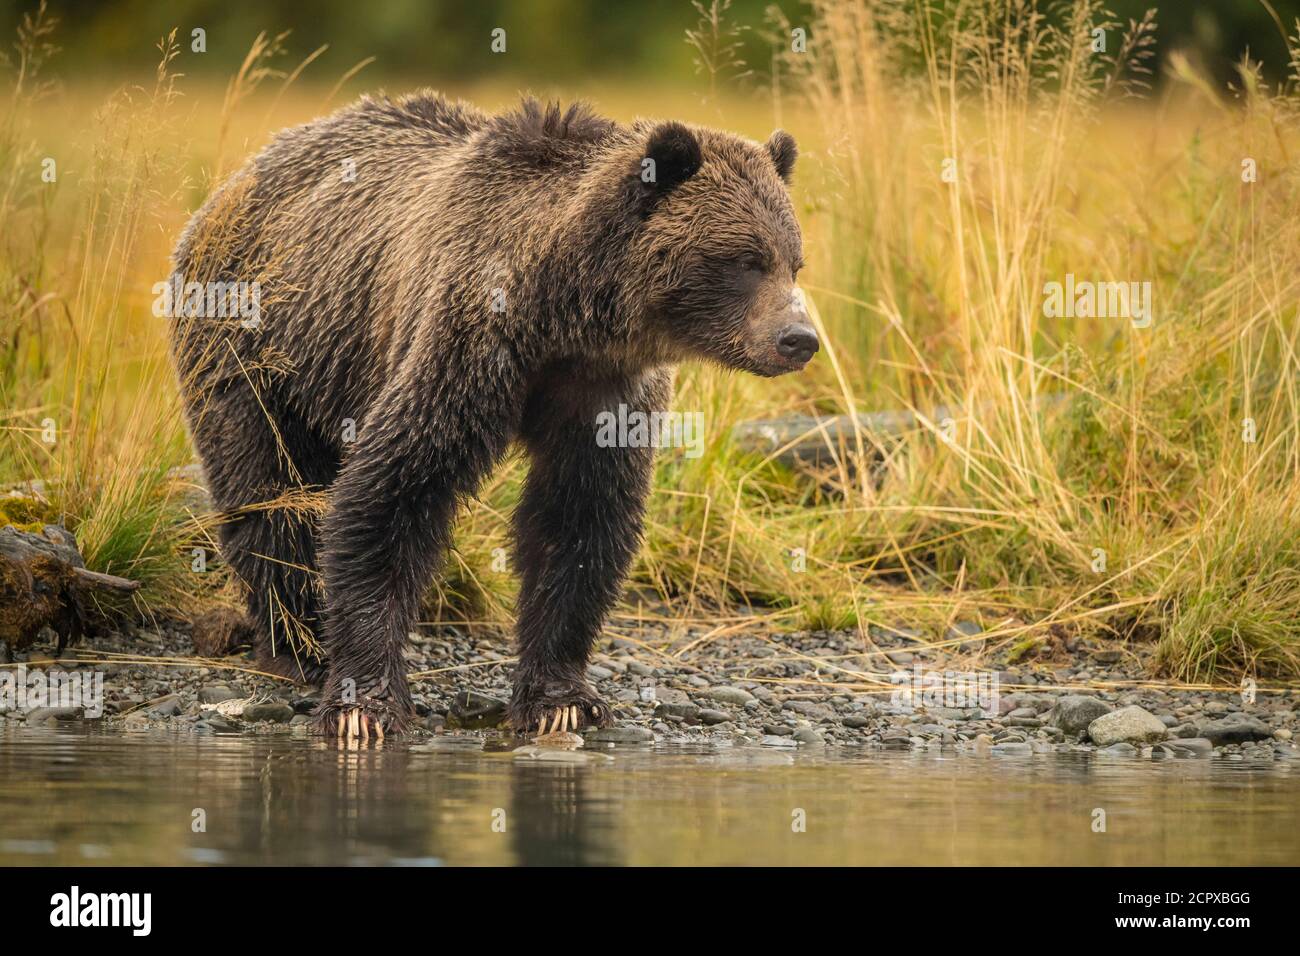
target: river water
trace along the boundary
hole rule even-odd
[[[943,752],[903,753],[842,749],[790,753],[761,747],[683,748],[646,745],[597,751],[512,753],[509,741],[456,738],[346,750],[329,741],[283,735],[194,737],[62,729],[0,733],[0,864],[344,864],[441,865],[490,864],[1219,865],[1300,863],[1300,760],[1257,763],[1219,759],[1142,760],[1069,753],[1008,757]]]

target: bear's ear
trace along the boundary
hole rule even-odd
[[[667,122],[656,126],[648,139],[638,172],[642,195],[649,208],[696,173],[702,164],[701,148],[696,136],[683,123]]]
[[[773,132],[766,144],[766,148],[773,161],[780,178],[789,184],[794,164],[798,153],[795,141],[792,136],[783,130],[779,129]]]

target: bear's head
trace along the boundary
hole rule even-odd
[[[662,350],[670,360],[696,357],[766,377],[802,369],[820,346],[795,279],[803,263],[801,235],[787,189],[797,151],[793,137],[778,130],[762,145],[717,131],[669,122],[642,129],[645,153],[633,175],[633,199],[640,222],[635,260],[645,265],[645,318]]]

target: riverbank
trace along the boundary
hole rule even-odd
[[[1001,648],[985,648],[978,629],[958,624],[940,641],[902,630],[824,631],[780,635],[760,623],[692,628],[644,620],[607,632],[593,658],[588,677],[616,712],[615,726],[583,733],[586,752],[611,744],[721,742],[782,750],[850,746],[902,751],[948,749],[1000,756],[1096,751],[1118,757],[1293,761],[1300,756],[1294,741],[1300,692],[1293,688],[1245,684],[1241,688],[1186,685],[1150,680],[1149,652],[1141,647],[1061,647],[1047,658],[1011,663]],[[195,658],[188,625],[178,624],[111,634],[78,647],[57,661],[37,653],[28,654],[27,673],[50,669],[103,674],[103,708],[99,715],[81,707],[18,706],[0,699],[0,729],[15,730],[91,720],[124,730],[193,734],[305,734],[319,690],[258,674],[246,654],[213,660]],[[437,627],[413,636],[409,656],[416,707],[415,737],[489,737],[509,733],[503,721],[513,664],[510,636],[496,628]]]

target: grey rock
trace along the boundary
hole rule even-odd
[[[1137,756],[1139,752],[1137,748],[1128,742],[1121,741],[1110,745],[1098,751],[1099,754],[1110,756],[1130,757]]]
[[[210,704],[217,704],[229,700],[238,699],[239,695],[229,686],[221,684],[203,686],[199,692],[199,699],[201,703]]]
[[[713,709],[701,709],[698,715],[700,722],[706,725],[716,725],[721,724],[730,720],[730,715],[725,712]]]
[[[984,632],[978,623],[971,621],[959,621],[949,628],[945,636],[945,640],[954,641],[961,641],[978,636]],[[968,646],[974,645],[974,641],[969,641]]]
[[[1210,740],[1217,746],[1266,739],[1272,736],[1272,730],[1259,719],[1245,714],[1233,714],[1217,720],[1201,721],[1195,725],[1199,736]]]
[[[148,708],[149,714],[154,717],[163,718],[173,717],[180,713],[181,707],[179,696],[175,694],[170,694],[152,702]]]
[[[835,714],[831,707],[809,701],[786,701],[785,708],[803,716],[818,719],[834,718]]]
[[[1093,721],[1112,712],[1111,706],[1095,697],[1079,695],[1070,695],[1061,698],[1049,713],[1047,720],[1050,725],[1061,730],[1067,735],[1076,736],[1082,735]]]
[[[1036,717],[1007,717],[1007,723],[1011,726],[1020,727],[1037,728],[1042,725],[1042,720]]]
[[[49,720],[66,721],[76,721],[84,718],[84,707],[38,707],[27,711],[25,718],[29,725]]]
[[[205,715],[195,724],[195,728],[216,733],[238,733],[242,730],[239,725],[227,717],[214,712]]]
[[[661,701],[655,709],[655,716],[662,718],[674,717],[687,722],[694,722],[699,719],[700,709],[697,705],[688,702],[684,703]]]
[[[762,746],[785,748],[792,748],[797,747],[797,743],[793,738],[773,735],[764,735],[759,742]]]
[[[1169,741],[1166,745],[1171,748],[1177,753],[1198,756],[1209,756],[1213,753],[1214,745],[1211,740],[1204,738],[1182,738]]]
[[[712,688],[703,695],[716,702],[743,706],[757,699],[752,694],[742,688],[731,686],[722,686]]]
[[[795,730],[793,734],[793,739],[803,744],[813,746],[822,746],[825,742],[821,736],[815,730],[810,727],[802,727]]]
[[[939,719],[956,721],[977,720],[984,716],[980,708],[961,708],[931,707],[926,709],[930,717]]]
[[[1033,747],[1028,742],[1007,742],[1005,743],[996,743],[991,747],[989,752],[994,755],[1011,756],[1025,756],[1033,754]]]
[[[612,727],[599,728],[586,732],[585,736],[588,741],[600,743],[629,744],[653,741],[653,733],[648,729],[636,726],[616,726]]]
[[[471,690],[462,691],[455,696],[448,716],[459,726],[470,729],[483,729],[498,726],[506,720],[507,701]]]
[[[677,688],[660,685],[655,685],[650,688],[653,692],[653,701],[668,704],[689,704],[693,702],[685,691]],[[647,689],[643,686],[642,690]]]
[[[289,723],[294,716],[294,710],[288,703],[273,701],[271,702],[250,704],[245,707],[242,714],[243,721],[251,722]]]
[[[1139,706],[1131,705],[1098,717],[1088,725],[1088,736],[1099,748],[1122,742],[1137,743],[1151,743],[1165,739],[1168,734],[1167,727],[1156,717]]]

